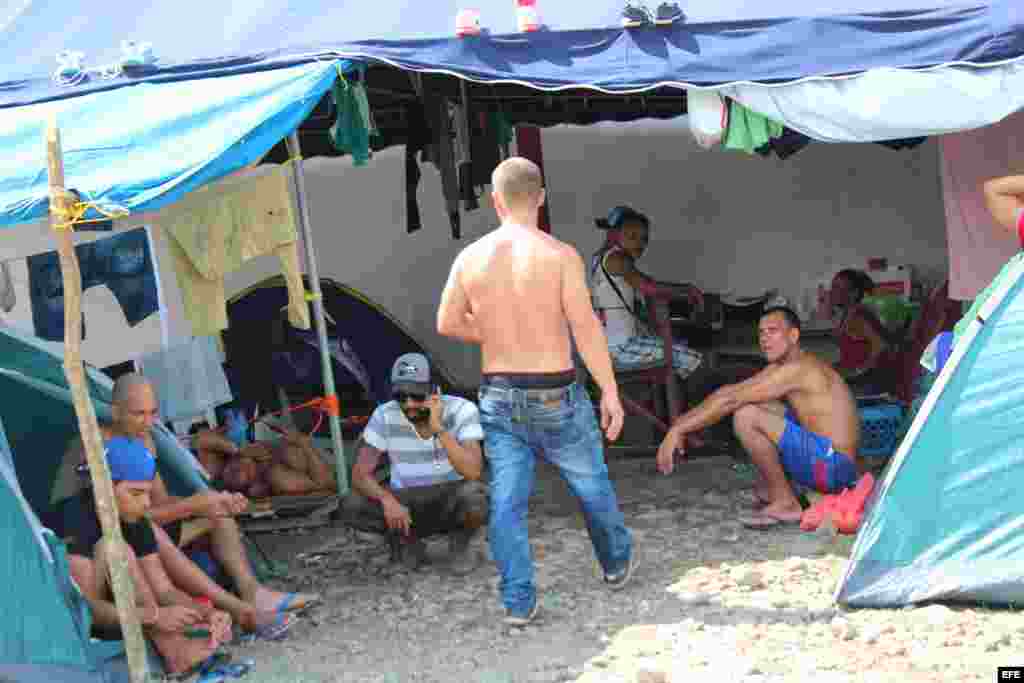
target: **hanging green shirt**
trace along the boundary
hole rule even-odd
[[[329,137],[336,150],[344,154],[349,154],[353,157],[354,165],[359,166],[365,165],[370,157],[370,139],[372,134],[368,100],[365,88],[362,83],[348,81],[339,77],[332,86],[332,94],[338,117],[329,130]]]
[[[777,122],[749,109],[733,99],[730,104],[729,124],[724,144],[724,148],[732,150],[741,150],[749,154],[754,154],[757,149],[769,143],[771,139],[781,136],[784,130],[784,126]]]

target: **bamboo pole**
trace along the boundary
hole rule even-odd
[[[85,372],[81,357],[81,273],[71,234],[69,212],[75,200],[64,188],[64,173],[60,134],[55,116],[48,121],[46,139],[50,200],[50,222],[56,236],[63,284],[65,321],[64,367],[85,449],[94,491],[98,517],[101,523],[104,539],[110,547],[109,556],[112,588],[124,637],[131,683],[146,683],[147,677],[146,645],[136,609],[135,594],[109,472],[104,454],[103,442],[93,404],[88,394]]]

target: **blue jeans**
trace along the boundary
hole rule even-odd
[[[589,535],[598,560],[606,574],[616,574],[625,568],[632,551],[632,537],[626,527],[603,455],[603,441],[589,396],[581,386],[573,384],[565,388],[550,390],[528,390],[484,385],[479,392],[479,407],[485,435],[486,456],[491,469],[489,532],[491,551],[501,575],[501,594],[504,605],[512,614],[523,615],[531,610],[536,600],[533,559],[529,542],[526,516],[535,476],[535,457],[540,455],[557,468],[572,493],[581,503]]]

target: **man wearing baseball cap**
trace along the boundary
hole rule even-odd
[[[476,406],[463,398],[441,394],[432,382],[429,362],[423,354],[409,353],[397,358],[391,373],[392,401],[378,407],[371,416],[361,437],[352,476],[354,492],[344,501],[343,515],[355,528],[389,534],[394,555],[408,567],[415,569],[427,561],[422,538],[438,534],[449,534],[452,572],[460,576],[476,569],[479,555],[470,550],[471,541],[488,518],[487,488],[481,482],[483,467],[481,444],[484,435]],[[391,472],[387,481],[379,482],[375,472],[386,458]]]

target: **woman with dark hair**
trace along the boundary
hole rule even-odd
[[[897,345],[898,341],[881,321],[876,311],[863,302],[876,286],[873,281],[865,272],[855,269],[843,269],[833,277],[830,292],[830,302],[840,313],[836,320],[834,334],[839,346],[840,358],[836,368],[854,389],[871,393],[884,391],[895,379],[886,377],[882,365],[887,353]]]
[[[645,215],[627,206],[618,206],[605,218],[595,220],[597,226],[606,231],[606,240],[592,258],[589,273],[589,281],[595,310],[603,323],[614,365],[617,370],[628,370],[655,365],[664,359],[663,342],[648,327],[639,308],[642,296],[667,294],[687,298],[695,305],[702,303],[702,292],[692,285],[659,282],[637,269],[636,262],[646,250],[650,235],[650,221]],[[700,354],[689,349],[683,341],[673,344],[673,367],[680,378],[685,379],[700,366],[702,359]]]

